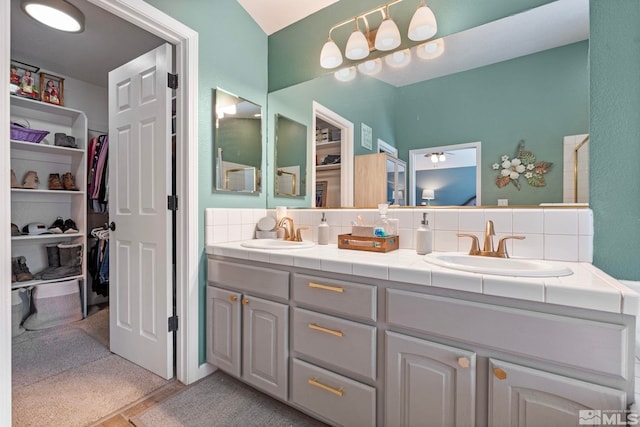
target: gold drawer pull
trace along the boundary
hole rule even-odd
[[[470,364],[470,362],[469,358],[465,357],[459,357],[457,360],[459,366],[463,368],[469,368]]]
[[[507,373],[503,370],[499,368],[495,368],[497,369],[494,369],[494,376],[500,380],[503,380],[507,378]]]
[[[234,302],[237,301],[237,296],[235,295],[231,295],[229,298],[230,302]]]
[[[336,336],[341,337],[344,335],[342,331],[325,328],[315,324],[311,323],[307,325],[309,328],[314,330],[323,332]]]
[[[340,397],[344,396],[344,392],[341,388],[339,389],[334,388],[318,382],[316,378],[311,378],[308,380],[308,384],[309,384],[322,389],[326,391],[330,392]]]
[[[308,285],[311,288],[313,288],[342,293],[345,291],[342,287],[338,287],[320,284],[312,282],[309,282]]]

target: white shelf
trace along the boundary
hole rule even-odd
[[[75,233],[71,234],[52,234],[30,235],[26,235],[12,236],[11,239],[13,241],[21,241],[44,240],[54,240],[70,238],[84,237],[86,235],[83,233]]]
[[[68,117],[75,117],[79,115],[85,116],[83,112],[62,106],[52,104],[14,95],[11,98],[11,103],[16,106],[30,109],[34,112],[47,113],[51,113],[59,116]]]
[[[339,169],[341,168],[341,164],[339,163],[335,164],[321,165],[316,165],[316,170],[334,170]]]
[[[76,148],[64,147],[52,145],[22,141],[10,140],[11,145],[11,149],[27,150],[32,152],[36,152],[50,154],[61,154],[82,156],[84,154],[84,150]]]
[[[84,275],[74,275],[76,276],[71,276],[54,279],[48,280],[34,280],[19,282],[11,282],[11,290],[27,287],[40,285],[50,283],[54,283],[58,282],[78,279],[80,280],[84,280]]]
[[[316,147],[319,148],[339,148],[341,144],[341,141],[339,140],[336,141],[322,142],[320,142],[316,143]]]
[[[12,188],[10,192],[17,193],[26,194],[30,193],[42,195],[45,194],[51,195],[55,194],[78,195],[83,195],[86,193],[83,191],[59,190],[37,189]]]

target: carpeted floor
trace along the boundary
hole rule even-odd
[[[104,309],[81,321],[67,325],[40,331],[28,331],[12,340],[12,400],[13,426],[86,426],[141,398],[164,385],[167,381],[110,352],[108,348],[108,310]]]
[[[185,426],[192,427],[271,426],[320,427],[324,424],[252,388],[220,371],[217,372],[190,386],[179,393],[153,406],[143,413],[130,419],[131,423],[138,427],[181,427]]]

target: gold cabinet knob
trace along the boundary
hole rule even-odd
[[[459,366],[463,368],[469,368],[470,364],[470,362],[469,358],[465,357],[459,357],[457,360]]]
[[[250,301],[246,298],[243,298],[241,302],[242,302],[243,305],[247,305],[249,302]]]
[[[233,302],[237,301],[237,299],[238,299],[236,295],[231,295],[229,298],[230,301]]]
[[[497,368],[495,369],[494,370],[494,376],[500,380],[505,380],[507,377],[507,373],[503,370],[501,368]]]

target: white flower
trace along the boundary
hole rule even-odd
[[[497,163],[494,163],[492,166],[492,167],[494,170],[498,170],[500,167],[501,166]]]
[[[501,175],[504,176],[509,176],[511,173],[512,172],[508,169],[504,169],[501,171]]]
[[[501,165],[503,169],[509,169],[511,166],[511,162],[508,160],[504,160],[502,164]]]
[[[515,169],[516,172],[521,173],[525,171],[526,169],[524,165],[520,164],[516,166]]]
[[[526,166],[527,170],[531,170],[535,169],[535,165],[533,164],[529,164]]]
[[[532,172],[527,172],[526,174],[525,172],[525,177],[528,179],[532,178],[533,174]]]
[[[520,174],[518,172],[512,171],[511,170],[509,177],[510,175],[510,179],[515,180],[517,180],[518,179]]]
[[[501,158],[502,161],[508,161],[509,159],[510,158],[506,155],[503,155]]]
[[[521,160],[519,158],[515,158],[511,161],[512,165],[516,166],[521,164]]]

